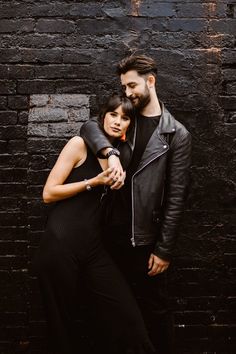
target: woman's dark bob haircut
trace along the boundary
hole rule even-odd
[[[122,109],[122,110],[126,116],[128,116],[131,120],[131,125],[134,120],[135,116],[135,113],[134,108],[131,101],[126,97],[125,96],[114,93],[108,98],[108,99],[101,109],[98,117],[98,121],[102,128],[103,128],[104,119],[107,112],[112,112],[116,110],[120,105]]]

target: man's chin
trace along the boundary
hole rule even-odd
[[[136,99],[131,100],[132,103],[135,108],[137,108],[139,105],[139,101],[136,97]]]

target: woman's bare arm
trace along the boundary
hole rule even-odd
[[[77,194],[86,190],[86,185],[85,181],[76,182],[65,184],[64,183],[67,178],[71,172],[73,168],[81,163],[85,160],[87,152],[86,146],[82,138],[78,137],[73,137],[75,138],[70,139],[61,152],[54,166],[49,175],[43,190],[43,199],[45,203],[49,203],[65,199],[76,195]],[[93,178],[87,180],[87,183],[92,187],[103,184],[111,184],[112,180],[110,176],[112,169],[107,169]]]

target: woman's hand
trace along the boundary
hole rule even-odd
[[[96,183],[99,185],[109,185],[109,186],[113,184],[114,183],[113,172],[113,168],[111,167],[101,173],[96,176]]]

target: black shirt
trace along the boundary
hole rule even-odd
[[[137,118],[137,133],[136,137],[135,146],[130,164],[129,165],[126,172],[127,173],[126,177],[125,184],[122,188],[113,192],[112,198],[112,202],[109,215],[110,231],[111,235],[108,237],[114,237],[114,241],[119,244],[125,244],[130,245],[131,231],[132,212],[131,191],[131,180],[134,173],[138,170],[138,166],[148,142],[159,123],[160,116],[151,117],[147,117],[140,115]]]

